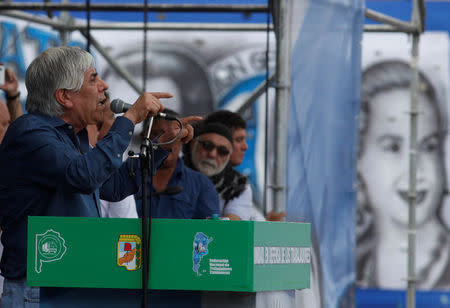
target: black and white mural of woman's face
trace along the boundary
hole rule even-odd
[[[445,193],[448,180],[447,172],[449,147],[447,131],[448,123],[448,52],[449,40],[447,35],[438,35],[434,33],[425,33],[421,39],[419,50],[418,70],[416,132],[411,129],[411,84],[414,76],[411,67],[411,43],[405,34],[364,34],[363,44],[361,96],[362,100],[360,118],[359,143],[357,164],[358,180],[356,235],[356,263],[357,285],[365,287],[388,289],[405,289],[407,284],[409,255],[414,254],[417,283],[416,287],[421,290],[440,289],[450,289],[450,256],[449,209],[449,199]],[[412,185],[410,167],[415,167],[415,251],[409,250],[409,222],[410,218],[409,191]],[[413,157],[411,140],[415,140],[414,147],[417,151]]]
[[[162,101],[167,107],[178,112],[183,115],[204,115],[213,110],[214,102],[207,68],[201,59],[192,55],[192,51],[189,52],[177,45],[158,44],[154,42],[151,49],[147,54],[147,71],[145,81],[146,91],[151,92],[168,92],[173,94],[173,98]],[[116,53],[115,59],[133,78],[140,88],[143,86],[143,67],[144,55],[140,46]],[[136,91],[121,78],[113,69],[109,67],[104,71],[105,79],[108,83],[113,97],[119,96],[125,101],[134,102],[138,95]]]
[[[408,112],[410,108],[410,92],[408,88],[398,88],[380,92],[370,100],[370,120],[366,131],[364,144],[358,164],[361,178],[365,181],[367,198],[375,215],[376,220],[404,225],[406,229],[408,222],[409,157],[410,149],[410,116]],[[419,114],[418,119],[417,154],[417,184],[416,221],[418,225],[424,223],[430,216],[434,215],[441,199],[444,187],[443,160],[439,135],[439,122],[437,112],[429,98],[420,93],[418,101]]]

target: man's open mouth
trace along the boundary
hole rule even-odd
[[[96,105],[100,105],[98,106],[102,105],[105,105],[106,103],[106,97],[105,99],[101,101]]]

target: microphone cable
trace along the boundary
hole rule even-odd
[[[169,121],[176,121],[179,123],[180,127],[178,132],[176,136],[170,140],[166,142],[154,143],[151,144],[156,147],[157,146],[167,145],[171,144],[177,140],[181,133],[183,128],[183,125],[180,119],[176,117],[170,117],[165,115],[167,114],[163,113],[159,113],[156,117],[157,118],[163,119]],[[157,136],[156,139],[160,137],[163,134],[161,134]]]

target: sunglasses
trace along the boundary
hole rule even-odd
[[[214,142],[199,140],[197,138],[197,141],[205,151],[210,152],[217,148],[217,152],[219,156],[225,157],[229,155],[230,154],[230,150],[227,147],[223,146],[218,146],[213,143]]]

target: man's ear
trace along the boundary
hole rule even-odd
[[[70,90],[64,89],[57,89],[55,92],[55,98],[59,104],[60,104],[66,109],[71,109],[73,106],[73,102],[72,102]]]

